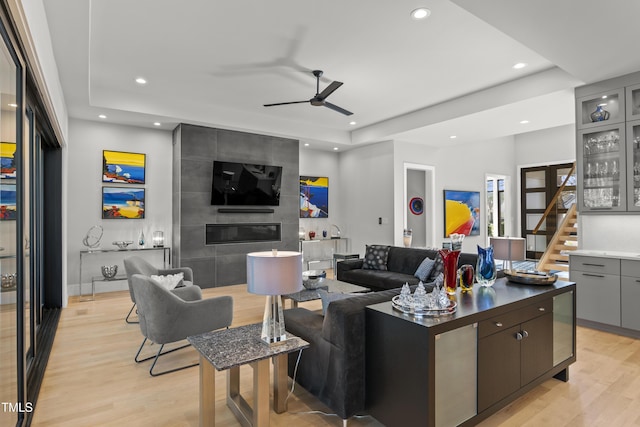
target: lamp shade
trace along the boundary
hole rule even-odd
[[[248,292],[263,295],[284,295],[297,292],[303,289],[302,282],[302,254],[298,252],[273,250],[268,252],[255,252],[247,254],[247,286]]]
[[[490,237],[490,243],[494,250],[494,258],[496,259],[508,261],[518,261],[526,259],[525,246],[525,239],[517,237]]]

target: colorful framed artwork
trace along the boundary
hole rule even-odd
[[[0,142],[0,179],[16,179],[16,169],[15,160],[16,144],[9,142]]]
[[[129,184],[145,184],[145,176],[146,154],[103,150],[103,182]]]
[[[145,218],[145,188],[109,187],[102,187],[102,219],[141,219]]]
[[[2,183],[0,186],[0,220],[17,220],[16,197],[16,184],[8,184]]]
[[[328,218],[328,193],[329,181],[328,177],[300,176],[300,218]]]
[[[480,192],[470,191],[466,191],[444,190],[444,222],[445,238],[454,233],[467,235],[480,235]]]

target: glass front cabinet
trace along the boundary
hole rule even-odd
[[[626,166],[625,145],[625,130],[623,125],[612,125],[578,131],[578,175],[582,184],[578,193],[578,201],[582,211],[626,212],[626,193],[625,172]]]
[[[627,122],[627,141],[626,154],[627,160],[627,201],[627,210],[632,211],[640,211],[640,120]]]
[[[640,82],[640,72],[576,89],[576,104],[578,195],[578,210],[583,213],[627,213],[640,211]],[[611,89],[603,91],[607,87]]]

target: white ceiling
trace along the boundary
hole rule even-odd
[[[539,0],[535,2],[520,0],[325,0],[320,3],[300,0],[182,0],[48,0],[44,2],[60,78],[70,117],[92,120],[105,113],[107,122],[149,127],[158,120],[166,130],[182,122],[291,137],[310,143],[313,148],[349,147],[392,139],[422,143],[432,146],[481,140],[573,123],[573,87],[640,70],[640,55],[633,54],[640,3],[626,0]],[[320,90],[335,79],[345,83],[327,100],[355,113],[349,118],[327,108],[302,104],[264,108],[262,104],[310,99],[316,91],[312,69],[324,69]],[[409,12],[420,5],[431,9],[431,17],[422,21],[411,20]],[[149,81],[142,87],[133,81],[141,75]],[[517,61],[529,64],[522,70],[511,68]]]

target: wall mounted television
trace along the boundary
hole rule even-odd
[[[211,205],[242,206],[279,206],[282,175],[282,166],[277,166],[219,161],[214,161],[211,200]]]

